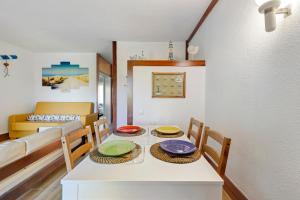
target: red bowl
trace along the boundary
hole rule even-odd
[[[117,129],[117,132],[124,133],[135,133],[141,130],[141,127],[132,125],[125,125],[127,126],[122,126]]]

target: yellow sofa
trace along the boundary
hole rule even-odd
[[[90,102],[37,102],[34,113],[21,114],[13,115],[9,117],[9,135],[10,139],[14,139],[23,137],[37,132],[38,128],[43,127],[47,127],[60,126],[66,122],[58,122],[36,121],[27,121],[27,117],[32,114],[41,115],[64,114],[80,115],[80,120],[84,126],[89,125],[91,126],[93,133],[94,131],[93,127],[93,122],[97,120],[98,114],[94,112],[94,104]]]

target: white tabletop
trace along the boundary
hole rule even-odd
[[[182,183],[187,182],[191,182],[209,184],[223,184],[223,181],[208,162],[202,157],[197,161],[187,164],[176,164],[164,162],[153,157],[150,152],[150,148],[152,144],[168,139],[169,138],[159,138],[151,135],[150,131],[155,127],[151,126],[145,126],[146,133],[140,136],[130,137],[124,137],[112,135],[106,140],[116,140],[114,139],[131,140],[145,147],[145,152],[143,155],[143,162],[134,163],[112,164],[102,164],[96,163],[87,157],[83,160],[70,172],[62,179],[61,183],[73,183],[77,184],[91,182],[178,182]],[[188,140],[185,134],[184,136],[175,139]],[[140,156],[138,159],[141,160]]]

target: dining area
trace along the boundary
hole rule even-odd
[[[143,199],[147,200],[158,199],[175,200],[173,199],[206,200],[221,200],[222,196],[224,180],[223,179],[225,173],[231,140],[209,127],[199,120],[191,118],[188,126],[188,130],[184,130],[179,126],[175,124],[139,125],[129,125],[121,126],[112,132],[107,120],[104,116],[94,123],[95,134],[93,135],[90,127],[83,128],[70,133],[62,138],[62,143],[68,174],[61,179],[62,189],[62,197],[64,200],[73,199],[106,199],[113,200],[130,199],[134,200]],[[86,138],[81,146],[75,150],[71,150],[72,142],[82,137]]]

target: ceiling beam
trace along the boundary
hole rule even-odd
[[[208,16],[213,9],[215,5],[216,5],[219,0],[212,0],[208,7],[204,13],[195,27],[193,31],[190,35],[187,40],[187,44],[190,43],[190,42],[193,38],[194,36],[197,32]]]

